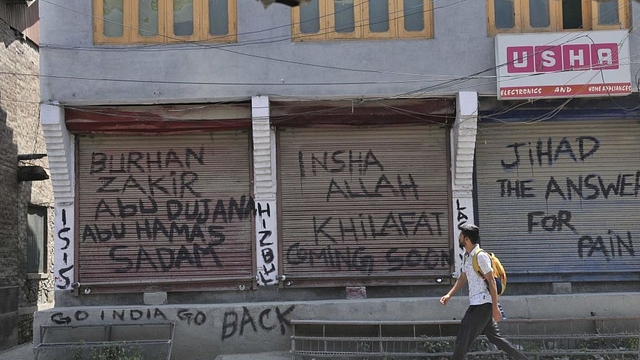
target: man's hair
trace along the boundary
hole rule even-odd
[[[479,229],[476,225],[470,224],[463,224],[458,227],[461,232],[463,236],[469,238],[472,244],[477,244],[479,239]]]

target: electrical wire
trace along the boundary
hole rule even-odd
[[[284,28],[289,28],[300,25],[307,22],[314,22],[333,17],[341,13],[364,6],[364,2],[356,2],[352,8],[347,8],[299,22],[293,23],[289,23],[265,29],[236,33],[237,36],[258,34]],[[212,45],[202,44],[205,41],[214,41],[219,38],[224,38],[225,36],[216,37],[195,41],[191,41],[181,38],[173,37],[162,34],[158,34],[159,37],[180,43],[189,44],[201,45],[206,48],[219,48],[223,47],[248,45],[255,44],[252,42],[245,42],[241,44],[216,44]],[[73,12],[121,27],[138,32],[145,30],[132,26],[117,22],[104,18],[99,18],[91,14],[86,13],[46,0],[40,0],[43,2],[60,7],[66,10]],[[146,50],[163,51],[167,49],[157,48],[158,44],[148,45],[129,46],[118,49],[125,51]],[[408,9],[421,7],[426,8],[420,13],[425,14],[440,9],[449,7],[469,0],[459,0],[452,3],[440,6],[423,7],[424,4],[411,7]],[[258,39],[257,44],[269,44],[268,40],[273,39],[275,43],[292,38],[289,34],[275,37]],[[389,12],[390,17],[389,20],[396,20],[403,17],[406,10],[398,10]],[[113,45],[106,48],[98,47],[84,48],[77,47],[74,49],[81,49],[89,51],[97,51],[117,49]],[[388,22],[385,20],[371,23],[366,19],[353,22],[356,27],[366,24],[379,24]],[[329,33],[333,33],[333,30],[328,32],[309,35],[309,37],[315,37]],[[429,0],[433,3],[446,0]],[[393,17],[394,14],[399,16]],[[303,38],[306,36],[301,34]]]
[[[294,64],[310,66],[318,66],[334,70],[342,70],[364,72],[379,74],[419,76],[425,76],[417,74],[405,74],[401,73],[376,70],[344,68],[317,64],[313,64],[302,62],[283,60]],[[294,84],[268,83],[231,83],[193,82],[189,81],[185,82],[180,82],[172,81],[166,83],[177,84],[214,85],[235,85],[239,86],[250,85],[266,85],[270,86],[291,85],[320,85],[320,83],[302,84],[292,83]],[[490,71],[498,67],[491,67],[483,71],[462,77],[453,77],[452,80],[435,86],[430,86],[431,91],[435,91],[439,88],[445,89],[452,85],[463,83],[475,78],[479,78],[482,73]],[[409,83],[415,81],[395,82],[381,82],[359,82],[345,83],[345,85],[366,85],[390,83]],[[400,94],[395,97],[401,97],[410,95],[417,92],[424,92],[426,88],[415,90],[409,93]],[[77,10],[68,8],[58,4],[45,0],[40,0],[72,11],[78,12]],[[94,80],[117,81],[126,81],[126,79],[98,78]],[[162,83],[162,81],[142,80],[131,80],[134,82],[151,82]],[[68,79],[93,80],[89,78],[74,77],[63,77]],[[267,58],[271,60],[278,61],[283,59],[276,59],[268,57],[258,56],[261,58]],[[326,83],[326,85],[340,85],[340,83]],[[79,12],[84,15],[93,17],[93,15]],[[444,5],[442,7],[450,6],[456,3]],[[436,77],[444,77],[437,74]],[[506,64],[502,64],[498,66],[503,66]],[[206,44],[202,46],[208,47]]]
[[[179,43],[195,45],[197,49],[211,49],[223,51],[238,55],[261,59],[264,60],[280,62],[289,64],[320,68],[332,70],[342,70],[354,72],[359,72],[396,75],[406,75],[395,72],[388,71],[384,72],[377,70],[350,68],[345,68],[336,66],[332,66],[320,64],[315,64],[308,62],[302,62],[285,59],[280,59],[271,57],[245,53],[228,49],[219,45],[202,44],[201,42],[190,42],[182,39],[161,34],[159,34],[160,37]],[[73,9],[64,6],[47,0],[40,0],[40,1],[57,6],[69,11],[93,18],[97,18],[93,14],[89,14]],[[470,0],[459,0],[451,4],[441,6],[440,8],[451,6],[455,4],[464,2]],[[433,7],[424,11],[435,11],[440,7]],[[125,27],[130,28],[139,31],[142,29],[129,26]],[[122,50],[130,51],[135,48],[127,48]],[[109,21],[108,19],[100,18],[101,21]],[[405,74],[408,75],[414,76],[417,74]],[[125,26],[124,24],[117,24],[120,26]],[[334,13],[326,16],[336,15]],[[288,35],[286,39],[287,41],[289,39]],[[433,0],[436,1],[444,1],[442,0]],[[52,45],[44,45],[48,47]]]
[[[470,75],[459,77],[454,77],[450,80],[443,83],[437,84],[427,88],[421,88],[408,93],[401,94],[390,97],[385,97],[381,99],[404,98],[413,93],[421,93],[423,96],[425,91],[432,91],[450,89],[461,86],[466,82],[473,79],[486,78],[495,78],[495,76],[480,76],[480,74],[490,71],[500,66],[505,66],[502,64]],[[106,79],[100,78],[96,79],[92,78],[70,77],[59,77],[64,78],[83,80],[114,81],[119,81],[150,82],[154,83],[158,81],[144,80],[111,79]],[[172,82],[170,83],[205,85],[249,85],[249,83],[211,83],[177,82]],[[364,83],[354,82],[352,83],[343,83],[347,85],[380,84],[386,82],[368,82]],[[280,83],[270,84],[262,83],[252,85],[281,85]],[[286,84],[289,85],[311,85],[306,83],[304,84]],[[331,83],[325,85],[336,85],[339,83]],[[57,77],[53,75],[41,75],[44,76]],[[380,99],[374,99],[371,101],[379,101]],[[40,0],[45,2],[52,3],[45,0]],[[354,69],[345,69],[343,70],[354,70]],[[404,82],[394,82],[397,83],[406,83]],[[355,70],[362,71],[361,69],[356,69]],[[22,74],[25,75],[32,75],[30,74]]]

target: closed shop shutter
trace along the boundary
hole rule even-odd
[[[250,152],[248,131],[225,131],[193,134],[144,136],[78,136],[79,147],[77,186],[79,194],[78,217],[79,230],[78,259],[78,278],[82,286],[154,284],[166,289],[183,289],[196,281],[198,290],[237,285],[237,281],[252,281],[252,212],[254,207],[250,191]]]
[[[449,171],[447,129],[441,125],[401,125],[384,127],[334,128],[280,128],[278,132],[278,158],[283,270],[290,286],[333,286],[395,284],[425,284],[425,278],[449,276],[451,268],[449,226]]]
[[[585,121],[541,122],[533,124],[481,124],[478,132],[476,169],[477,173],[478,215],[480,224],[482,247],[497,253],[513,281],[562,280],[586,281],[604,279],[638,280],[640,276],[640,262],[637,257],[638,243],[640,239],[640,183],[640,124],[636,121]]]

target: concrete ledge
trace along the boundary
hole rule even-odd
[[[572,284],[569,282],[562,282],[560,283],[552,283],[552,294],[571,294],[572,292]]]
[[[145,293],[143,294],[144,304],[149,305],[162,305],[166,303],[167,301],[167,293],[165,292],[155,292],[151,293]]]
[[[315,319],[397,321],[422,320],[460,320],[468,305],[468,296],[461,295],[453,298],[446,307],[439,304],[439,297],[388,298],[284,302],[261,302],[251,303],[112,306],[94,306],[55,308],[36,313],[34,324],[34,346],[40,343],[39,327],[45,325],[80,326],[84,324],[140,324],[171,321],[176,323],[172,356],[177,359],[209,360],[219,355],[240,354],[248,350],[256,353],[285,352],[290,349],[291,319],[308,320]],[[523,296],[504,296],[499,299],[509,319],[547,319],[577,317],[588,318],[593,316],[606,317],[637,316],[637,306],[640,302],[640,292],[634,293],[612,293]]]
[[[292,360],[292,355],[287,352],[266,352],[264,353],[238,354],[226,355],[220,355],[215,358],[215,360]]]

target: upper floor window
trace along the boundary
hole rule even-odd
[[[292,9],[292,37],[294,41],[325,40],[409,38],[433,38],[433,0],[313,0],[309,3]]]
[[[236,0],[93,0],[94,28],[94,42],[100,44],[109,43],[118,44],[141,43],[166,43],[186,41],[233,42],[237,41]]]
[[[568,30],[598,30],[625,29],[629,27],[629,14],[630,6],[628,0],[487,0],[488,22],[488,32],[490,36],[499,33],[550,32],[556,32]]]

